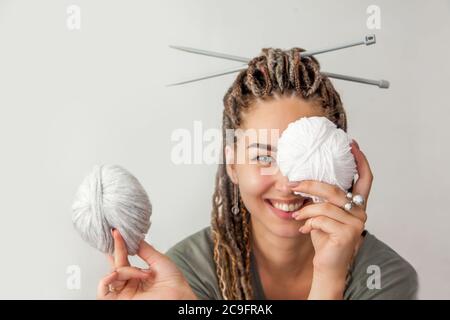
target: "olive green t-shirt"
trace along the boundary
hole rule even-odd
[[[368,300],[373,299],[417,299],[418,277],[414,268],[403,258],[387,245],[365,230],[363,242],[360,247],[349,270],[344,295],[344,299]],[[168,250],[166,254],[178,267],[182,272],[199,299],[218,300],[222,299],[216,274],[213,256],[213,241],[210,227],[206,227],[181,241]],[[256,266],[256,261],[252,253],[250,270],[255,299],[262,300],[266,299]]]

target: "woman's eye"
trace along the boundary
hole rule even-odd
[[[260,162],[262,162],[268,164],[272,163],[273,159],[271,156],[265,155],[260,155],[255,158],[255,159]]]

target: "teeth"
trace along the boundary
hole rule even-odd
[[[289,204],[276,202],[275,201],[271,201],[272,205],[276,208],[281,210],[290,212],[291,211],[295,211],[299,209],[301,207],[302,203],[303,202],[298,202]]]

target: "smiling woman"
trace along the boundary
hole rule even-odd
[[[232,141],[226,140],[225,132],[229,129],[253,130],[259,133],[262,129],[283,132],[289,124],[303,117],[325,116],[343,131],[347,129],[346,115],[339,95],[328,78],[320,73],[320,65],[314,57],[302,57],[300,47],[286,51],[270,48],[262,50],[262,54],[250,61],[248,68],[240,73],[224,97],[223,130],[225,164],[219,165],[213,199],[212,226],[204,229],[182,241],[169,250],[167,254],[180,268],[198,297],[205,299],[337,299],[414,298],[417,290],[417,276],[413,267],[393,250],[365,229],[366,214],[365,207],[358,206],[347,212],[341,208],[347,202],[346,193],[335,186],[315,181],[294,187],[276,168],[276,150],[278,135],[237,137]],[[363,153],[354,144],[351,149],[356,161],[359,178],[352,191],[368,198],[373,175]],[[327,199],[325,203],[316,204],[293,192],[302,191]],[[246,161],[236,161],[237,150],[246,150]],[[379,268],[380,274],[372,275],[373,265]],[[381,280],[381,286],[372,286],[371,281]],[[231,213],[235,207],[239,208],[238,214]]]
[[[262,132],[283,132],[290,123],[305,117],[326,117],[345,132],[347,127],[346,117],[340,97],[327,77],[321,74],[318,61],[312,56],[302,58],[300,47],[287,50],[263,49],[262,54],[249,62],[247,70],[241,71],[225,96],[222,129],[224,164],[219,164],[213,197],[211,226],[203,229],[180,242],[163,255],[143,241],[138,254],[151,265],[152,279],[130,267],[120,235],[114,232],[116,253],[110,259],[117,271],[102,280],[99,287],[99,297],[146,298],[256,299],[415,299],[417,288],[417,275],[413,267],[393,250],[365,229],[367,203],[373,178],[368,161],[355,142],[350,148],[357,165],[358,178],[350,189],[345,191],[335,185],[313,180],[293,184],[277,170],[276,153],[279,134],[267,135]],[[347,191],[360,195],[365,201],[349,208]],[[314,203],[299,194],[307,194],[322,198],[324,202]],[[226,139],[228,130],[235,130],[237,134],[231,139]],[[256,132],[252,135],[238,134],[239,130]],[[113,292],[108,294],[108,285],[113,285]]]

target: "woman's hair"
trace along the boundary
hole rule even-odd
[[[223,148],[222,159],[225,159],[225,143],[230,143],[227,139],[227,131],[240,128],[243,122],[243,113],[258,99],[269,99],[281,95],[293,95],[315,103],[323,109],[325,116],[335,123],[340,129],[347,130],[346,115],[339,95],[328,78],[320,73],[320,64],[313,56],[305,57],[300,56],[304,49],[294,48],[285,51],[280,49],[267,48],[262,50],[261,55],[251,60],[248,64],[248,68],[241,71],[223,98],[224,107],[222,125]],[[211,222],[214,245],[214,258],[219,285],[223,299],[241,299],[248,300],[253,299],[253,291],[250,272],[251,254],[250,216],[238,193],[235,200],[234,185],[226,171],[226,164],[220,163],[217,171]],[[239,203],[240,214],[233,214],[231,209],[236,202]]]

